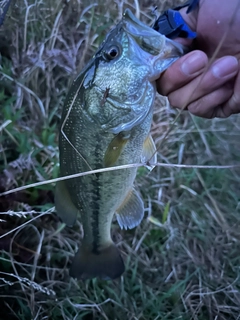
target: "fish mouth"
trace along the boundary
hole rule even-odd
[[[135,17],[133,13],[128,9],[126,9],[123,15],[122,21],[124,30],[126,31],[129,36],[131,36],[141,49],[152,56],[154,61],[154,55],[157,60],[161,59],[162,63],[164,59],[164,64],[161,71],[165,70],[168,66],[172,64],[176,59],[183,55],[188,51],[186,47],[172,40],[167,38],[152,28],[143,23]]]

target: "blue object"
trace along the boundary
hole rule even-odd
[[[187,38],[192,39],[196,38],[197,34],[191,30],[189,26],[186,24],[178,10],[184,7],[188,6],[187,13],[191,12],[192,11],[198,6],[199,0],[189,0],[191,1],[187,1],[184,5],[180,6],[177,7],[172,10],[170,9],[165,11],[155,22],[153,26],[154,29],[160,33],[166,35],[167,38],[173,39],[177,37]]]

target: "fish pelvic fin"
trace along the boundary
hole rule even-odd
[[[67,189],[64,181],[59,181],[56,183],[55,194],[55,208],[57,212],[57,214],[61,219],[61,220],[69,226],[70,226],[74,225],[75,221],[76,221],[79,210],[76,208],[71,199],[69,193]]]
[[[116,217],[118,222],[121,229],[131,229],[135,227],[140,224],[144,216],[144,207],[143,202],[139,195],[134,188],[127,195],[125,199],[121,205],[117,210],[116,213]]]
[[[130,137],[130,136],[129,132],[121,132],[115,136],[110,143],[106,151],[104,158],[104,165],[107,167],[114,166],[115,162],[116,163],[120,156],[124,148]]]
[[[117,278],[121,276],[125,269],[124,263],[119,251],[115,245],[112,242],[109,246],[103,249],[96,253],[96,252],[91,251],[83,245],[79,249],[75,256],[69,273],[71,277],[79,279],[91,279],[97,277],[104,280],[112,280]]]
[[[143,149],[141,158],[141,162],[143,163],[147,163],[146,166],[150,171],[154,168],[157,162],[157,156],[156,147],[151,135],[149,134],[147,138],[145,140],[143,145]]]

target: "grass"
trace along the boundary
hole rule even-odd
[[[69,228],[59,221],[54,212],[54,183],[24,190],[0,198],[0,291],[1,319],[39,320],[48,319],[60,320],[121,319],[159,319],[206,320],[240,319],[240,237],[239,233],[240,213],[240,198],[239,194],[240,168],[221,169],[216,167],[240,163],[239,145],[240,117],[234,116],[225,120],[205,120],[183,113],[173,125],[177,112],[169,107],[165,99],[157,97],[152,133],[159,149],[158,161],[169,166],[158,166],[150,173],[144,168],[139,169],[136,183],[145,203],[146,217],[140,226],[130,231],[121,231],[115,221],[112,227],[113,238],[121,251],[126,263],[126,272],[120,279],[108,282],[97,280],[78,282],[68,277],[68,269],[82,236],[80,220],[73,228]],[[1,54],[0,73],[0,192],[58,177],[58,127],[62,105],[68,88],[73,80],[103,39],[106,31],[121,16],[122,8],[127,5],[121,0],[110,6],[107,12],[105,2],[74,1],[64,2],[43,0],[45,1],[23,1],[20,6],[12,5],[3,25],[0,29],[0,50]],[[143,20],[147,20],[147,0],[140,3],[144,9]],[[171,164],[186,164],[188,168],[175,167]],[[167,139],[163,140],[165,132],[172,127]],[[134,8],[137,2],[129,1],[128,6]],[[166,1],[163,6],[173,6],[172,1]],[[207,166],[202,169],[193,166]]]

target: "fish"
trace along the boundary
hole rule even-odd
[[[150,133],[156,89],[155,81],[163,71],[167,69],[174,61],[184,54],[183,46],[163,36],[136,18],[128,8],[124,13],[120,22],[107,34],[105,39],[93,56],[73,82],[68,93],[63,107],[59,140],[60,173],[61,177],[93,170],[137,163],[147,163],[152,167],[156,161],[156,148]],[[106,171],[69,179],[58,181],[56,185],[55,196],[55,206],[57,214],[66,225],[73,226],[79,215],[83,227],[84,235],[69,271],[70,276],[79,279],[85,279],[98,278],[106,280],[112,280],[121,276],[125,269],[123,259],[111,236],[111,226],[114,215],[121,229],[131,229],[139,225],[144,216],[144,203],[134,186],[137,170],[136,166],[119,170]]]

